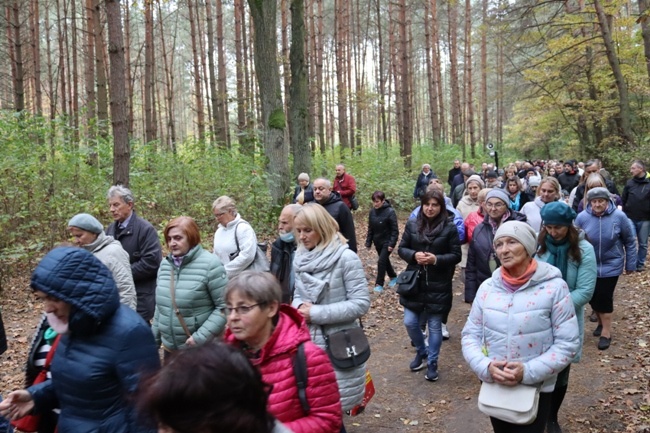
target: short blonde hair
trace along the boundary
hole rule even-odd
[[[213,213],[216,210],[227,212],[236,212],[236,206],[234,200],[228,196],[219,196],[213,203],[212,208]]]
[[[324,207],[316,203],[307,203],[298,210],[294,219],[294,227],[301,223],[315,231],[320,236],[320,241],[316,248],[323,249],[332,242],[337,235],[344,244],[348,241],[339,232],[339,227],[338,223],[327,211]],[[302,243],[297,235],[299,247]]]

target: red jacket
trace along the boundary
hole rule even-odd
[[[333,185],[333,191],[338,192],[341,196],[343,202],[351,209],[351,204],[350,199],[356,192],[356,182],[354,177],[346,173],[345,172],[341,178],[337,177],[336,176],[332,183]]]
[[[473,232],[477,225],[484,221],[485,217],[480,208],[480,209],[469,214],[465,220],[465,227],[466,243],[469,244],[471,243]]]
[[[335,374],[326,352],[312,343],[308,328],[302,316],[292,306],[282,304],[280,309],[278,322],[270,338],[260,352],[259,357],[251,360],[261,371],[264,382],[272,386],[268,404],[269,412],[295,433],[339,433],[342,425],[342,414],[339,391]],[[304,414],[300,402],[293,367],[293,361],[298,345],[304,341],[304,351],[307,364],[307,384],[306,393],[310,411],[308,415]],[[240,343],[227,328],[224,339],[230,344],[239,345]]]

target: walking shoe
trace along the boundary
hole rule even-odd
[[[547,423],[546,430],[547,433],[562,433],[562,429],[561,429],[557,420],[552,421],[550,419]]]
[[[597,346],[599,350],[605,350],[609,348],[610,347],[611,339],[611,338],[602,337],[602,335],[600,338]]]
[[[597,315],[595,311],[592,311],[589,317],[589,321],[594,323],[598,321]]]
[[[443,340],[447,340],[450,338],[450,334],[448,330],[447,325],[443,323],[441,326],[442,332],[442,336]]]
[[[383,291],[384,290],[383,286],[379,285],[376,285],[374,288],[374,292],[379,293]]]
[[[439,376],[437,370],[437,362],[433,362],[428,364],[427,368],[427,372],[425,376],[425,379],[429,381],[434,381],[438,380]]]
[[[396,286],[397,282],[397,277],[393,277],[395,278],[390,279],[389,284],[388,283],[389,288],[392,288]]]
[[[593,332],[593,336],[594,336],[598,337],[601,336],[602,329],[602,325],[598,325],[596,329]]]
[[[410,363],[409,367],[411,371],[418,371],[422,369],[426,366],[427,356],[428,355],[424,355],[416,354],[414,360]]]

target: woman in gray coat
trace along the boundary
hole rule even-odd
[[[295,295],[292,305],[298,309],[309,325],[312,340],[323,349],[326,345],[324,335],[359,326],[358,319],[369,311],[370,301],[367,282],[362,264],[357,255],[347,247],[346,240],[338,231],[338,224],[322,206],[314,203],[305,205],[297,212],[294,222],[294,229],[298,245],[294,260],[295,286]],[[362,402],[365,388],[365,363],[355,368],[343,370],[335,369],[340,392],[343,411],[348,411]]]

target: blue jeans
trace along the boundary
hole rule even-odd
[[[440,350],[442,343],[442,334],[441,330],[442,314],[432,314],[425,311],[418,313],[404,307],[404,322],[408,335],[415,346],[418,354],[423,355],[427,355],[428,364],[438,361]],[[420,319],[423,315],[429,328],[428,345],[428,349],[425,345],[424,338],[420,325]]]
[[[650,233],[650,221],[646,221],[632,220],[635,227],[637,236],[638,244],[637,269],[642,269],[645,265],[646,258],[648,247],[648,240]]]

